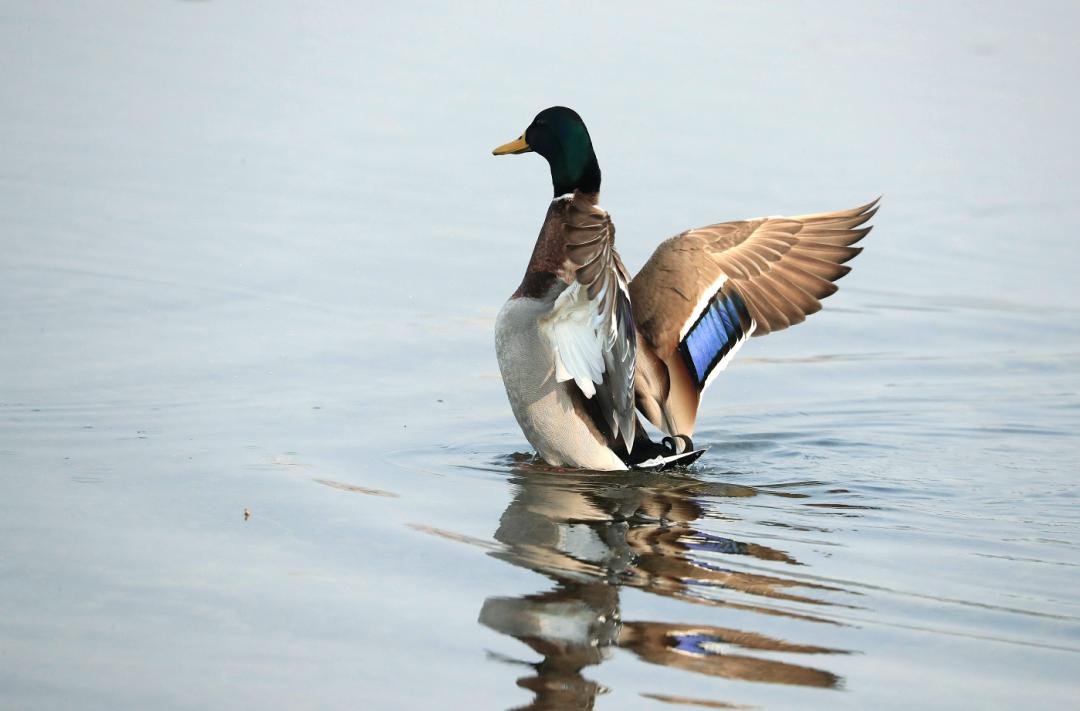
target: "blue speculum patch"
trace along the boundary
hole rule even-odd
[[[681,347],[691,366],[699,388],[703,386],[709,374],[720,360],[724,357],[745,333],[745,326],[749,321],[749,315],[744,302],[736,292],[732,291],[726,294],[719,292],[702,312],[697,321],[683,340]]]
[[[672,635],[672,647],[679,651],[699,655],[711,656],[718,653],[705,648],[705,644],[722,642],[718,636],[701,633],[690,632],[690,633]]]

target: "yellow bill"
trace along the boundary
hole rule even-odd
[[[526,141],[523,134],[517,139],[497,147],[492,151],[493,155],[497,155],[518,154],[531,151],[532,150]]]

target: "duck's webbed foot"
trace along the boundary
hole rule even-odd
[[[694,450],[691,438],[685,435],[666,436],[658,443],[646,440],[639,446],[636,442],[633,454],[638,456],[631,459],[630,465],[635,468],[662,470],[676,466],[684,466],[690,464],[703,454],[705,450]]]
[[[661,443],[667,451],[668,456],[682,454],[688,452],[693,451],[694,447],[692,440],[689,436],[680,434],[672,436],[666,436],[662,438]]]

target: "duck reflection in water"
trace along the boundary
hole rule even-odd
[[[584,668],[602,663],[616,647],[628,650],[644,661],[707,675],[749,681],[836,688],[841,680],[829,671],[755,656],[754,652],[783,652],[813,655],[845,653],[841,650],[786,642],[756,633],[705,625],[621,620],[619,593],[623,585],[695,603],[831,623],[816,616],[788,612],[778,607],[724,600],[732,592],[779,601],[825,605],[830,603],[794,592],[794,588],[836,590],[822,585],[726,569],[714,563],[717,554],[729,554],[799,565],[783,551],[703,533],[690,525],[705,515],[703,502],[713,497],[745,497],[759,493],[751,487],[710,483],[675,474],[646,472],[614,473],[553,471],[545,467],[528,466],[513,470],[514,497],[501,519],[495,537],[501,546],[490,554],[542,574],[555,582],[550,590],[519,597],[490,597],[484,602],[478,621],[494,630],[517,638],[543,657],[539,663],[515,662],[532,668],[533,673],[518,680],[518,685],[535,693],[530,709],[590,708],[604,687],[583,677]],[[673,701],[678,697],[655,697]]]

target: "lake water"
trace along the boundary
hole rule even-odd
[[[1068,3],[740,4],[515,7],[497,3],[438,9],[336,2],[4,2],[0,30],[0,707],[16,709],[519,708],[1061,708],[1080,704],[1080,341],[1078,199],[1077,5]],[[519,281],[550,194],[546,167],[536,155],[493,159],[489,149],[518,135],[541,107],[573,105],[591,126],[623,257],[633,272],[661,239],[691,226],[764,214],[797,214],[851,207],[885,193],[875,229],[838,293],[806,325],[750,342],[707,395],[695,441],[712,449],[690,471],[660,474],[555,473],[534,464],[502,391],[492,345],[494,315]]]

